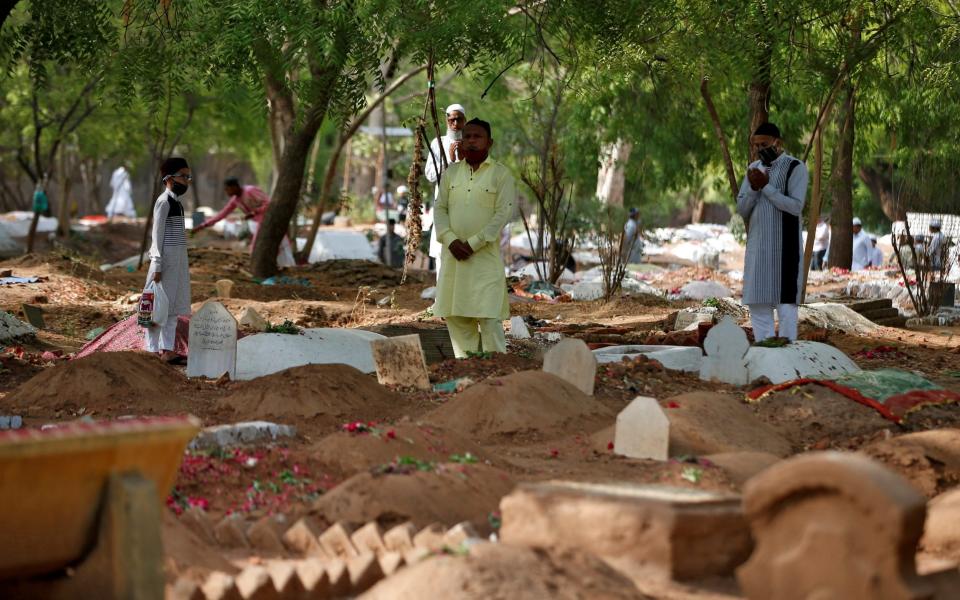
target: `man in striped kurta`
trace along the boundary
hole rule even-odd
[[[801,284],[802,250],[801,219],[808,183],[808,170],[803,163],[783,151],[783,142],[778,128],[769,122],[758,127],[750,141],[761,159],[749,165],[737,199],[737,211],[748,225],[743,285],[743,302],[749,306],[755,341],[761,341],[775,336],[774,308],[779,319],[779,336],[794,340],[797,336],[798,304]]]

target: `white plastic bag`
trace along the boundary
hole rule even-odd
[[[140,300],[138,322],[141,326],[147,327],[163,325],[168,318],[169,302],[160,282],[150,281],[145,288]]]

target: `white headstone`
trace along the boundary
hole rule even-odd
[[[363,259],[372,261],[376,260],[376,255],[369,241],[363,233],[350,230],[319,230],[309,257],[310,263],[336,259]]]
[[[241,327],[246,327],[255,331],[263,331],[267,329],[268,323],[256,310],[249,306],[244,308],[238,322]]]
[[[811,341],[795,341],[781,348],[751,347],[747,353],[745,359],[749,382],[765,376],[774,385],[801,378],[832,379],[861,369],[851,359],[840,350],[830,345]]]
[[[521,316],[515,316],[510,318],[510,329],[507,335],[510,337],[517,339],[527,339],[531,337],[528,327]]]
[[[593,351],[599,364],[618,362],[626,358],[632,359],[642,355],[653,360],[657,360],[665,369],[699,373],[704,355],[699,347],[691,346],[639,345],[626,345],[601,348]]]
[[[731,317],[727,316],[709,330],[704,342],[704,348],[707,354],[702,360],[700,372],[700,379],[707,381],[719,381],[733,385],[746,385],[750,381],[745,363],[745,356],[750,346],[746,333],[735,322]]]
[[[383,335],[359,329],[337,328],[305,329],[302,335],[274,333],[262,333],[244,337],[238,342],[237,369],[237,380],[248,380],[278,372],[289,368],[310,364],[346,364],[366,373],[372,373],[376,371],[370,340],[387,339]]]
[[[188,347],[187,377],[207,377],[216,378],[228,372],[231,379],[236,379],[237,353],[237,321],[229,311],[218,301],[206,301],[190,319]]]
[[[640,396],[631,401],[629,405],[618,414],[615,428],[614,453],[632,458],[667,460],[669,448],[669,420],[655,398]]]
[[[431,300],[436,298],[437,289],[434,285],[430,287],[426,288],[421,292],[421,299]]]
[[[584,341],[573,338],[565,338],[547,352],[544,358],[543,371],[553,374],[567,381],[588,395],[593,396],[597,365],[597,360]]]
[[[221,279],[216,282],[215,285],[217,296],[221,298],[230,298],[234,284],[233,280],[225,279]]]
[[[419,335],[413,334],[370,341],[371,348],[376,366],[378,380],[381,385],[397,385],[425,390],[431,389],[426,362]]]

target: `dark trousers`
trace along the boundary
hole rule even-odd
[[[827,250],[818,250],[813,252],[811,264],[811,269],[819,271],[819,270],[823,270],[824,266],[823,261]]]

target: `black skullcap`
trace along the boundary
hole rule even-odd
[[[170,157],[163,162],[160,168],[161,176],[164,177],[175,174],[180,170],[184,168],[188,168],[188,163],[183,157]]]
[[[224,179],[224,187],[241,187],[240,181],[237,177],[231,176]]]
[[[487,122],[478,118],[474,118],[469,121],[464,125],[476,125],[482,127],[487,133],[488,137],[492,138],[492,132],[491,125]]]
[[[781,140],[781,136],[779,128],[773,123],[763,123],[758,127],[754,133],[754,135],[764,135],[773,137]]]

